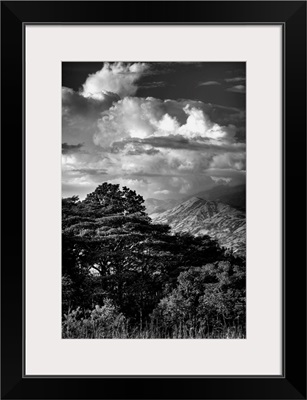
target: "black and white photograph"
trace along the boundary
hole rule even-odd
[[[246,64],[242,62],[167,62],[112,61],[97,62],[62,62],[62,339],[246,339],[246,135]]]

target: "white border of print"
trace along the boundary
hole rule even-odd
[[[25,375],[262,375],[282,375],[282,267],[281,230],[282,196],[282,26],[30,26],[26,27],[26,244],[25,294],[26,306]],[[61,340],[61,61],[145,61],[246,61],[247,67],[247,339],[239,340],[174,340],[113,340]]]

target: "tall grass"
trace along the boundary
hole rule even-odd
[[[207,326],[195,327],[190,327],[184,323],[175,324],[171,326],[163,326],[153,319],[149,323],[145,323],[143,329],[133,324],[120,313],[116,313],[112,305],[107,304],[102,307],[97,306],[94,310],[82,312],[79,308],[70,312],[64,316],[62,324],[62,337],[70,339],[167,339],[245,339],[245,327],[241,325],[235,325],[231,326],[223,325],[211,327]]]

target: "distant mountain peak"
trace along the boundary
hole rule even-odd
[[[160,213],[158,212],[151,215],[153,222],[170,225],[172,232],[188,232],[197,236],[206,234],[216,239],[224,247],[233,249],[235,253],[245,256],[245,228],[246,222],[245,217],[245,213],[229,205],[216,201],[207,200],[197,196],[193,196],[172,208]]]
[[[197,202],[201,201],[202,202],[206,201],[206,200],[196,196],[194,196],[187,200],[188,203],[188,201]]]

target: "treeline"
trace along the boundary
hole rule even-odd
[[[144,201],[142,197],[126,187],[120,190],[119,185],[104,183],[82,201],[75,196],[62,200],[62,333],[64,338],[192,338],[215,337],[245,337],[245,260],[235,256],[230,252],[220,248],[217,242],[206,236],[197,237],[184,233],[172,235],[167,225],[154,224],[145,212]]]

